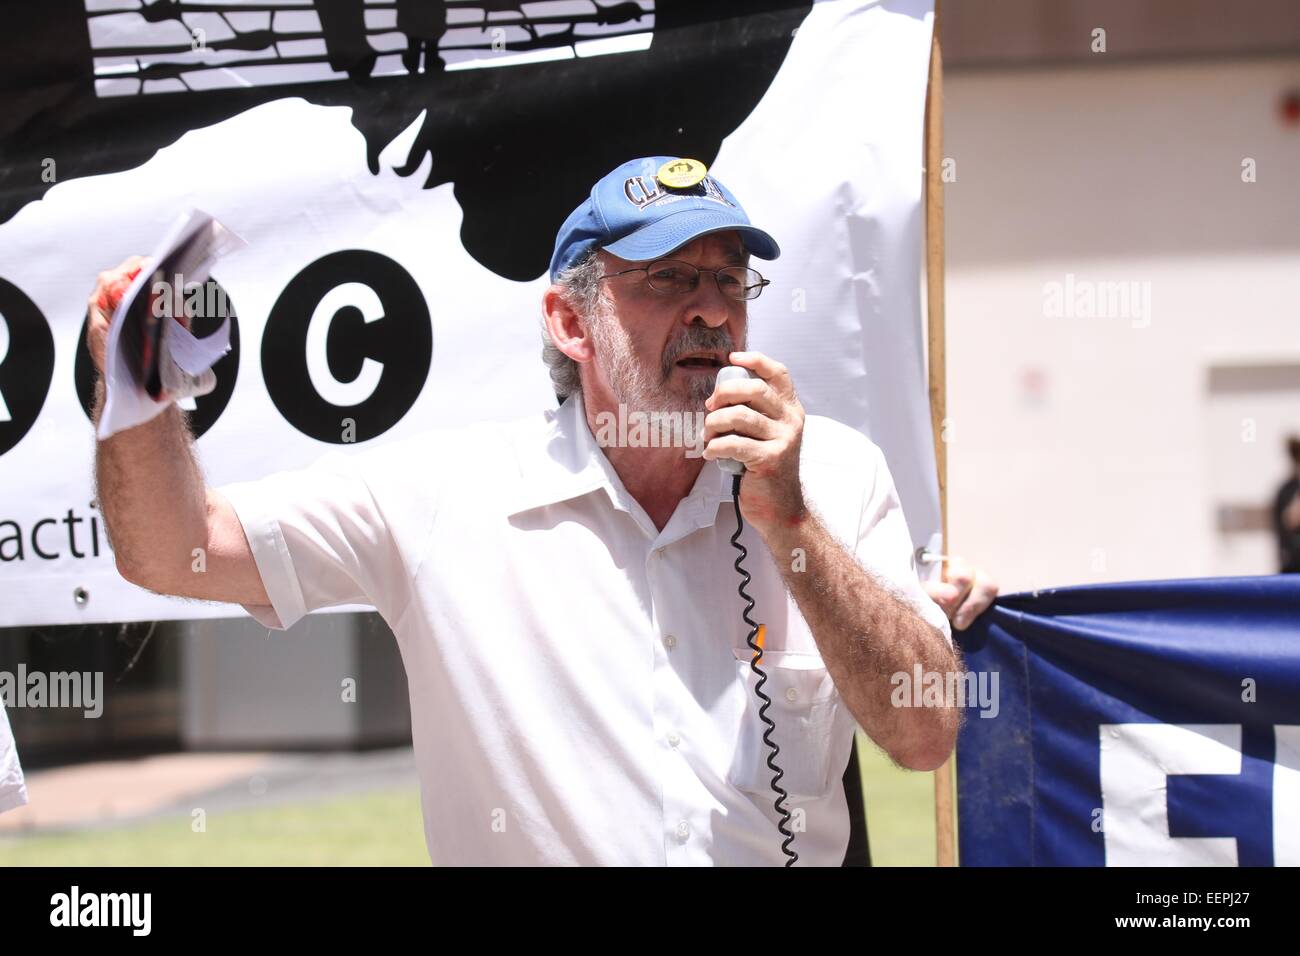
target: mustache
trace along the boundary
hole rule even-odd
[[[690,326],[686,332],[665,350],[661,371],[663,382],[669,378],[678,359],[687,354],[699,351],[717,351],[726,354],[737,349],[734,339],[728,332],[721,328]]]

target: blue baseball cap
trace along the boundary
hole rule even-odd
[[[660,258],[703,234],[731,230],[738,231],[745,249],[759,258],[771,260],[780,256],[779,246],[770,234],[753,226],[735,196],[698,161],[668,155],[631,159],[612,170],[594,185],[588,198],[569,215],[558,232],[550,266],[551,280],[595,248],[602,248],[622,258],[638,262]]]

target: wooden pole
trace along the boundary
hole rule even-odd
[[[943,152],[942,101],[942,62],[940,42],[940,1],[935,0],[931,53],[925,111],[925,189],[928,381],[934,449],[936,462],[944,553],[950,553],[947,513],[947,457],[943,434],[946,415],[946,374],[944,272],[944,205],[942,171]],[[954,755],[934,773],[936,828],[936,862],[938,866],[956,866],[954,782]]]

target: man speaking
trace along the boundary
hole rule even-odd
[[[718,460],[744,464],[739,497],[753,620],[762,625],[764,690],[799,865],[841,865],[850,832],[842,777],[858,725],[901,766],[933,770],[953,748],[958,716],[953,702],[895,707],[897,675],[946,674],[958,668],[947,619],[917,581],[911,539],[881,450],[860,433],[831,419],[805,415],[788,370],[772,357],[746,350],[747,305],[768,284],[750,260],[778,257],[777,241],[751,223],[735,196],[697,161],[663,156],[631,160],[603,177],[558,232],[543,304],[543,353],[562,405],[517,422],[435,430],[354,454],[332,453],[308,469],[207,489],[178,407],[97,444],[98,494],[122,576],[155,592],[240,604],[270,628],[287,628],[313,609],[356,602],[375,606],[397,637],[406,672],[428,850],[434,864],[779,865],[786,861],[772,781],[737,570],[732,478]],[[642,442],[605,426],[635,413],[703,420],[699,442]],[[90,301],[92,355],[101,371],[114,291],[140,259],[103,274]],[[714,385],[720,367],[747,368],[753,377]],[[193,571],[196,547],[206,552],[205,571]]]

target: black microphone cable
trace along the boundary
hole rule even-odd
[[[782,851],[788,858],[784,866],[790,867],[798,860],[798,853],[790,848],[795,836],[788,826],[792,816],[785,803],[789,793],[778,784],[784,773],[774,760],[780,753],[779,747],[770,736],[776,725],[766,714],[772,699],[761,690],[768,677],[758,664],[764,649],[755,641],[760,627],[749,615],[756,602],[745,590],[752,577],[741,565],[748,551],[739,541],[743,528],[739,498],[742,474],[734,474],[732,484],[732,491],[736,522],[736,530],[730,540],[739,553],[734,566],[743,579],[737,590],[746,603],[742,617],[750,629],[747,638],[747,643],[754,655],[750,662],[750,667],[758,677],[754,690],[760,700],[759,717],[767,728],[763,734],[763,740],[771,752],[765,761],[774,774],[771,785],[777,796],[773,806],[782,817],[777,828],[785,838],[782,843]]]

